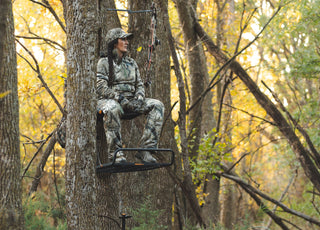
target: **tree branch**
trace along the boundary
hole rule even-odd
[[[317,164],[320,169],[320,155],[313,144],[308,134],[301,126],[292,116],[289,112],[285,107],[279,98],[276,93],[271,90],[264,81],[262,81],[263,85],[269,90],[279,105],[282,111],[285,112],[289,119],[293,124],[298,129],[305,139],[310,149],[310,151],[314,154],[312,155],[311,155]]]
[[[284,198],[289,189],[289,188],[294,181],[294,180],[297,175],[297,173],[293,175],[290,180],[287,186],[281,195],[278,201],[281,202],[282,202],[282,201]],[[272,220],[271,218],[270,218],[267,224],[267,228],[269,228],[271,226]],[[276,203],[272,211],[274,214],[278,206]]]
[[[36,4],[38,4],[45,8],[49,10],[50,12],[54,17],[64,32],[66,33],[66,28],[62,21],[61,21],[59,17],[55,11],[47,0],[42,0],[43,3],[33,0],[29,0],[32,2]]]
[[[18,53],[18,55],[24,59],[32,69],[33,70],[37,73],[37,77],[39,78],[42,83],[42,84],[54,101],[60,110],[64,117],[65,115],[66,117],[66,111],[64,110],[59,102],[50,89],[47,84],[44,80],[41,74],[40,68],[36,59],[33,54],[32,54],[30,50],[28,50],[17,38],[16,40],[29,55],[30,55],[34,62],[36,66],[36,69],[28,60]]]
[[[57,49],[54,45],[58,46],[59,47],[60,47],[63,52],[66,52],[66,48],[57,42],[49,39],[47,38],[41,37],[33,33],[30,33],[34,35],[33,37],[25,36],[16,35],[15,37],[18,38],[27,39],[42,40],[44,41],[49,45],[56,49]]]
[[[38,154],[42,149],[45,144],[54,133],[55,132],[57,131],[55,129],[53,132],[48,135],[44,142],[42,142],[42,143],[32,158],[25,169],[22,175],[22,179],[23,178],[31,165],[33,161],[36,157]]]
[[[49,136],[50,139],[46,148],[36,169],[36,173],[32,182],[31,189],[30,187],[29,193],[29,197],[34,191],[35,193],[40,182],[41,177],[48,158],[52,151],[57,140],[56,139],[56,134],[55,136],[56,130],[51,133],[55,135],[53,135]],[[31,164],[31,163],[32,162],[28,163]]]
[[[265,119],[261,117],[257,116],[242,109],[234,107],[234,106],[227,104],[224,103],[224,105],[225,105],[233,109],[238,110],[248,115],[253,118],[256,118],[270,124],[274,126],[275,126],[277,125],[273,122]]]
[[[275,204],[280,207],[286,212],[301,218],[314,224],[318,226],[320,226],[320,221],[313,218],[297,211],[291,209],[282,203],[274,199],[263,193],[259,190],[248,184],[234,173],[232,174],[222,173],[221,176],[230,179],[238,184],[243,188],[245,188],[245,191],[250,191],[250,196],[252,192],[253,193]],[[222,166],[222,168],[227,168],[224,166]],[[273,220],[274,220],[272,216],[270,216]]]

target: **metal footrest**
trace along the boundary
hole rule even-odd
[[[158,149],[138,148],[121,148],[116,150],[114,154],[113,161],[108,163],[101,163],[99,157],[98,158],[98,164],[96,167],[96,172],[99,173],[113,173],[130,172],[143,171],[156,169],[158,168],[171,166],[174,162],[174,152],[170,149]],[[165,157],[167,161],[169,156],[170,158],[168,162],[153,163],[141,162],[143,163],[137,162],[126,162],[116,163],[115,161],[117,153],[121,151],[125,153],[135,153],[139,151],[151,151],[153,152],[153,156],[157,158],[157,160],[160,160],[160,154],[164,157],[163,155],[170,155]]]

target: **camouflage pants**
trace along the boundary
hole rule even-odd
[[[104,114],[104,126],[108,148],[108,152],[110,153],[114,151],[118,148],[122,148],[121,127],[121,119],[125,115],[132,112],[130,111],[124,111],[120,104],[114,100],[110,99],[103,99],[98,101],[98,110],[102,110]],[[164,111],[164,107],[163,103],[156,99],[146,98],[144,102],[144,106],[142,106],[139,112],[139,115],[146,114],[147,116],[146,122],[143,133],[139,143],[141,148],[155,148],[157,147],[163,122]]]

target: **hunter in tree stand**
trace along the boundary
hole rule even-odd
[[[107,143],[109,156],[110,160],[113,160],[114,153],[117,149],[122,148],[121,127],[121,119],[131,119],[143,114],[147,115],[145,127],[140,142],[140,148],[147,149],[157,149],[159,137],[162,128],[164,112],[164,106],[162,102],[156,99],[149,98],[145,98],[145,92],[144,85],[141,79],[137,64],[134,59],[127,56],[128,41],[133,35],[124,31],[120,28],[115,28],[108,31],[106,38],[108,45],[107,57],[101,57],[97,66],[97,92],[98,102],[97,109],[103,113],[103,120]],[[59,126],[57,134],[57,139],[60,145],[65,149],[66,141],[66,120],[64,117]],[[156,159],[152,156],[152,151],[146,151],[140,150],[135,156],[144,163],[157,163]],[[117,152],[115,162],[117,163],[126,162],[126,157],[122,151]]]
[[[106,38],[108,46],[107,56],[100,59],[97,66],[97,83],[98,105],[98,111],[102,111],[105,117],[103,117],[109,156],[112,160],[114,151],[122,147],[121,128],[121,119],[128,116],[135,117],[143,114],[147,115],[145,127],[140,142],[140,148],[157,149],[158,142],[163,122],[164,108],[163,103],[156,99],[149,98],[145,98],[145,92],[144,85],[141,79],[137,64],[134,59],[127,56],[128,41],[133,35],[124,31],[120,28],[115,28],[108,31]],[[135,156],[143,162],[156,163],[156,159],[152,156],[152,152],[148,151],[139,151]],[[126,161],[125,154],[119,151],[114,162],[118,163]]]

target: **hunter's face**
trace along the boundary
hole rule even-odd
[[[120,55],[121,56],[128,51],[128,45],[129,43],[127,38],[120,38],[119,37],[118,42],[115,46],[116,49],[117,47],[118,52]]]

